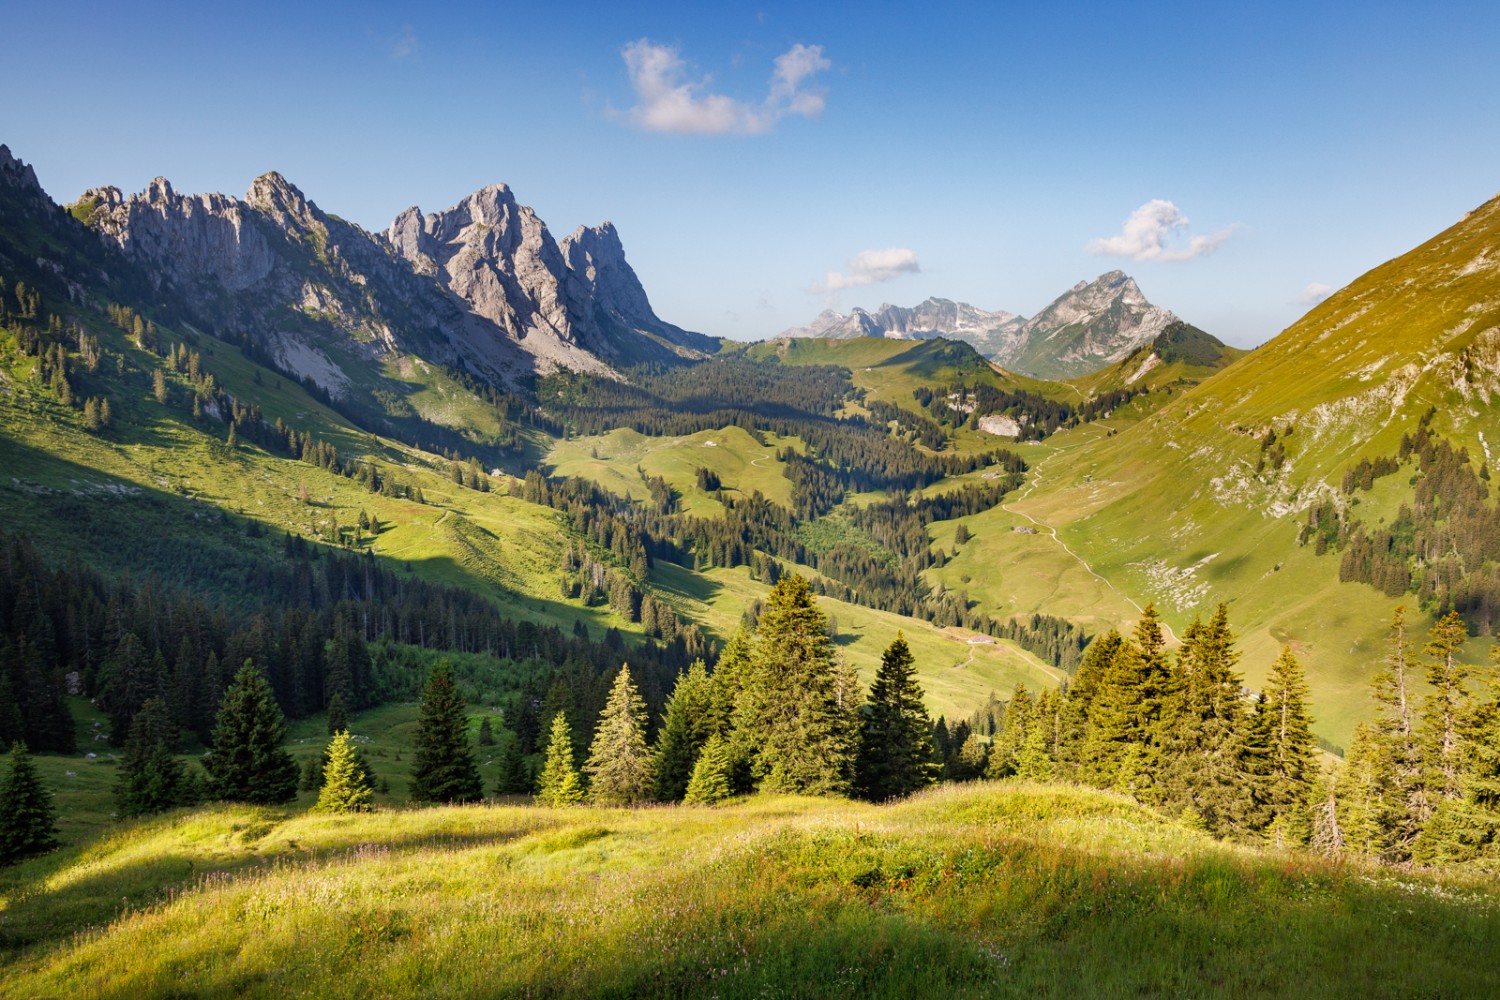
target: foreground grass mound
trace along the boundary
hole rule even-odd
[[[795,798],[759,798],[725,808],[572,809],[478,806],[338,817],[224,808],[126,826],[93,846],[34,861],[0,875],[1,994],[32,997],[531,995],[641,996],[1292,996],[1483,996],[1500,990],[1500,887],[1475,877],[1438,879],[1221,845],[1119,797],[1082,789],[1012,783],[948,787],[887,807]]]

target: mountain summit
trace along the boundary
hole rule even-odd
[[[1075,378],[1117,362],[1153,340],[1178,318],[1170,311],[1151,305],[1132,278],[1116,269],[1090,282],[1082,280],[1029,320],[1008,311],[987,311],[965,303],[932,297],[912,309],[885,304],[872,313],[856,307],[847,315],[827,309],[807,325],[784,331],[780,336],[846,339],[865,336],[901,339],[927,339],[942,337],[966,341],[996,363],[1017,372],[1052,379]]]
[[[163,177],[128,199],[115,187],[92,188],[72,207],[73,213],[151,274],[156,284],[174,289],[195,306],[194,322],[241,331],[287,368],[307,374],[335,396],[343,390],[348,367],[407,353],[503,381],[560,366],[597,373],[644,360],[667,361],[704,355],[717,348],[717,340],[673,326],[656,317],[611,225],[581,230],[559,246],[543,222],[503,184],[486,186],[445,211],[424,216],[415,206],[399,214],[386,232],[373,234],[323,211],[278,172],[256,177],[243,200],[219,194],[181,195]]]

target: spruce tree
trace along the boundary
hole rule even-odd
[[[591,777],[590,792],[594,802],[611,805],[629,805],[645,799],[650,793],[653,765],[644,734],[645,704],[631,678],[627,663],[618,673],[599,721],[585,770]]]
[[[335,735],[326,750],[327,762],[324,768],[322,786],[314,811],[337,813],[361,812],[370,810],[373,792],[366,768],[362,765],[357,748],[348,731],[344,730]]]
[[[870,690],[868,705],[863,715],[856,772],[858,791],[867,799],[878,801],[907,796],[935,782],[941,769],[936,765],[931,721],[924,704],[924,695],[916,676],[913,657],[903,634],[899,633],[883,653],[881,664]]]
[[[584,797],[582,783],[574,760],[571,728],[564,712],[559,711],[553,717],[543,770],[539,778],[536,800],[544,805],[563,806],[581,803]]]
[[[1424,864],[1463,862],[1479,857],[1500,860],[1500,686],[1496,686],[1500,678],[1491,676],[1490,685],[1495,696],[1489,705],[1471,714],[1466,732],[1469,749],[1462,778],[1463,797],[1443,801],[1423,829],[1413,847],[1414,860]],[[1491,662],[1500,660],[1500,644],[1491,649]]]
[[[158,697],[147,700],[132,722],[120,764],[115,791],[116,808],[120,815],[130,817],[160,812],[188,803],[184,766],[172,753],[178,738],[177,728],[164,701]]]
[[[1465,684],[1470,669],[1456,658],[1467,638],[1467,628],[1455,610],[1435,623],[1424,651],[1427,657],[1427,679],[1432,689],[1425,699],[1421,731],[1425,781],[1435,806],[1443,800],[1456,800],[1463,797],[1463,773],[1468,749],[1464,729],[1473,710],[1472,698]]]
[[[857,740],[855,706],[838,674],[825,615],[816,607],[808,582],[796,574],[781,578],[772,590],[761,615],[754,650],[736,708],[735,726],[753,751],[754,770],[766,790],[815,794],[842,794],[850,787]]]
[[[497,758],[497,768],[498,772],[495,790],[498,795],[526,795],[532,792],[532,778],[522,751],[519,738],[515,733],[504,731],[499,740],[500,749]]]
[[[434,669],[423,692],[414,739],[415,750],[411,792],[413,801],[435,803],[464,803],[480,800],[484,793],[473,749],[469,740],[465,708],[447,663],[439,663]]]
[[[726,743],[719,735],[715,734],[708,739],[694,766],[684,797],[684,802],[688,804],[714,804],[730,797],[733,791],[730,780],[732,764]]]
[[[1083,753],[1085,738],[1088,731],[1090,710],[1106,672],[1110,669],[1124,642],[1118,631],[1112,629],[1104,635],[1096,637],[1084,652],[1081,662],[1069,685],[1059,713],[1059,729],[1056,751],[1059,776],[1077,780],[1083,765]]]
[[[1264,776],[1264,795],[1268,810],[1267,820],[1272,823],[1280,821],[1297,841],[1305,840],[1307,832],[1307,811],[1317,777],[1316,742],[1312,734],[1308,703],[1310,693],[1302,666],[1289,647],[1284,647],[1267,680],[1264,706],[1260,715],[1266,748],[1266,757],[1261,772]]]
[[[286,734],[285,721],[265,678],[248,658],[223,694],[212,738],[212,751],[203,759],[209,775],[210,795],[223,800],[267,805],[286,803],[296,796],[298,771],[295,761],[281,746]]]
[[[24,744],[18,741],[13,743],[8,761],[8,771],[0,787],[0,865],[8,865],[31,856],[48,852],[58,846],[55,827],[55,813],[50,792],[42,784]]]
[[[330,737],[349,730],[349,724],[347,707],[341,690],[335,690],[329,700],[327,710],[328,717],[327,724],[327,730]]]
[[[1372,754],[1369,764],[1372,783],[1369,802],[1378,831],[1376,852],[1390,860],[1406,860],[1419,831],[1433,812],[1424,777],[1424,763],[1412,688],[1415,682],[1411,642],[1406,638],[1405,608],[1398,606],[1393,614],[1389,652],[1384,667],[1372,680],[1374,696],[1379,707],[1375,729],[1370,733]],[[1346,822],[1346,838],[1357,844],[1356,838],[1349,836]]]
[[[654,794],[658,800],[670,802],[682,799],[698,758],[709,737],[727,729],[727,716],[717,707],[713,682],[702,660],[696,660],[678,679],[666,704],[655,753]]]
[[[1018,755],[1015,773],[1016,777],[1027,780],[1050,781],[1055,777],[1055,770],[1047,738],[1047,727],[1038,719],[1029,727],[1024,741]]]
[[[1035,705],[1033,699],[1023,683],[1017,685],[1007,706],[1002,725],[994,740],[987,766],[986,776],[993,779],[1011,777],[1017,772],[1021,750],[1027,739],[1029,728]]]
[[[1196,618],[1186,631],[1176,667],[1166,685],[1149,750],[1155,778],[1146,797],[1174,816],[1191,809],[1202,821],[1206,829],[1218,836],[1250,826],[1254,791],[1246,766],[1244,713],[1241,698],[1241,677],[1233,668],[1238,659],[1225,605],[1220,603],[1207,624]]]

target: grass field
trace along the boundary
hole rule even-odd
[[[94,841],[0,872],[0,994],[16,997],[553,996],[830,997],[1075,996],[1487,996],[1499,989],[1500,905],[1492,880],[1414,875],[1219,844],[1114,795],[1068,787],[1005,783],[948,787],[885,806],[796,798],[756,798],[726,806],[628,809],[475,806],[330,817],[285,810],[222,807],[117,825]]]

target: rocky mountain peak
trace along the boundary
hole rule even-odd
[[[315,223],[325,223],[326,219],[321,212],[299,189],[288,181],[279,172],[271,171],[257,177],[252,183],[245,199],[245,204],[269,217],[284,229],[305,228]]]
[[[41,194],[42,189],[31,166],[12,156],[8,146],[0,143],[0,177],[8,181]]]

